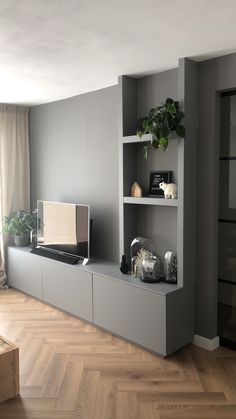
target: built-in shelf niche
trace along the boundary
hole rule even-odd
[[[178,139],[174,138],[169,140],[168,150],[164,151],[161,149],[156,150],[151,148],[150,137],[148,141],[140,141],[139,136],[132,136],[132,141],[124,141],[123,146],[123,189],[125,198],[131,196],[131,186],[136,180],[142,188],[144,198],[148,196],[150,177],[150,173],[153,171],[172,171],[172,177],[171,181],[178,184]],[[147,160],[144,159],[143,148],[145,144],[149,145],[148,156]]]
[[[125,253],[130,259],[130,244],[134,238],[140,236],[148,238],[152,240],[155,246],[156,254],[163,259],[166,251],[171,250],[177,250],[177,208],[173,206],[171,207],[147,205],[143,204],[138,205],[134,204],[124,204],[124,222],[125,228],[124,235]]]

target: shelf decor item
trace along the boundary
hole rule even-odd
[[[127,264],[125,255],[122,255],[122,258],[120,267],[120,271],[124,274],[128,274],[128,273],[130,269],[129,270],[129,265]]]
[[[181,121],[184,117],[184,113],[179,110],[179,102],[175,101],[171,98],[167,98],[164,104],[150,110],[148,116],[139,119],[137,125],[137,134],[140,139],[143,134],[151,134],[152,137],[151,145],[153,149],[163,148],[161,149],[166,150],[168,147],[168,140],[171,132],[175,132],[176,135],[181,138],[184,138],[185,134],[185,128]],[[148,153],[148,147],[146,144],[143,149],[144,153],[144,158],[147,159]]]
[[[160,187],[160,183],[165,182],[165,183],[169,183],[171,179],[172,172],[170,171],[154,171],[150,173],[149,193],[149,197],[150,196],[164,197],[164,193],[162,189]]]
[[[160,282],[163,278],[163,271],[161,261],[159,258],[153,255],[152,255],[144,257],[142,262],[141,279],[144,282],[153,283]]]
[[[177,199],[177,185],[173,183],[165,183],[164,181],[159,184],[160,188],[164,191],[164,195],[165,199]]]
[[[139,184],[137,183],[139,182],[134,182],[131,187],[131,197],[142,197],[142,190]]]
[[[152,241],[146,238],[142,237],[137,237],[132,241],[131,246],[131,273],[133,277],[141,277],[142,273],[142,263],[145,257],[152,256],[155,249],[154,248]]]
[[[173,284],[177,284],[177,253],[173,251],[168,251],[165,253],[164,260],[164,266],[165,282],[168,283]]]
[[[7,217],[4,217],[3,226],[3,233],[8,234],[14,238],[14,242],[16,246],[24,246],[28,245],[30,237],[30,233],[32,230],[36,230],[37,226],[37,216],[35,212],[30,213],[23,210],[17,210],[11,214]]]

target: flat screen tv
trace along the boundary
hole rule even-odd
[[[70,263],[75,263],[80,259],[88,260],[90,256],[89,252],[90,242],[89,244],[90,234],[90,209],[89,205],[63,203],[44,201],[37,201],[37,214],[38,218],[37,237],[37,247],[35,253],[37,253],[37,249],[41,249],[42,251],[51,252],[53,258],[53,254],[69,256],[75,262],[67,262]]]

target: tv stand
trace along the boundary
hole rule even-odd
[[[49,304],[88,321],[97,326],[154,352],[165,356],[179,349],[193,340],[193,334],[191,324],[185,312],[179,308],[191,303],[187,287],[161,283],[151,284],[121,273],[118,264],[104,261],[91,261],[86,267],[81,264],[71,265],[32,253],[30,248],[8,247],[8,277],[9,285]]]
[[[78,257],[65,254],[61,253],[52,252],[40,247],[36,247],[31,250],[31,253],[46,257],[52,259],[66,263],[73,265],[77,264],[79,262],[79,258]]]

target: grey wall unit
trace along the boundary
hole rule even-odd
[[[162,295],[158,295],[142,289],[115,281],[108,277],[94,275],[94,323],[116,334],[150,349],[151,350],[161,354],[166,355],[166,321],[165,317],[166,307],[166,299]]]
[[[82,318],[92,322],[92,273],[81,271],[72,266],[66,265],[53,260],[46,259],[42,259],[42,272],[43,294],[43,300],[68,312]]]
[[[185,289],[174,285],[158,284],[146,284],[137,279],[126,279],[117,269],[106,275],[94,275],[93,286],[94,292],[93,296],[94,306],[94,323],[99,326],[111,331],[111,332],[134,342],[159,354],[166,356],[170,354],[192,341],[193,337],[193,333],[192,316],[186,316],[186,303],[187,293]]]
[[[19,252],[17,248],[12,247],[8,249],[8,279],[9,285],[18,289],[39,299],[42,300],[43,296],[42,291],[41,266],[41,260],[35,255],[33,255],[28,252]]]
[[[119,78],[120,100],[120,157],[119,161],[120,199],[120,258],[123,253],[130,256],[129,250],[131,241],[135,236],[144,235],[153,239],[161,257],[167,249],[177,248],[179,263],[178,281],[179,285],[190,285],[191,291],[194,287],[196,266],[195,261],[196,250],[195,246],[196,230],[196,159],[197,137],[197,85],[198,81],[197,64],[187,59],[180,59],[178,69],[163,73],[138,81],[130,77],[124,76]],[[165,100],[168,95],[178,99],[185,114],[186,139],[173,139],[169,141],[169,148],[167,152],[152,150],[146,162],[142,154],[142,147],[150,141],[150,136],[143,136],[141,142],[135,134],[137,118],[141,113],[140,109],[147,112],[154,105]],[[178,200],[173,203],[164,199],[147,198],[150,172],[154,170],[173,170],[173,179],[178,185]],[[144,196],[141,200],[130,197],[130,189],[133,181],[138,181],[143,188]],[[154,103],[153,91],[149,89],[153,84],[153,77],[160,91],[160,97],[156,88],[156,97]],[[131,114],[130,110],[131,106],[133,110]]]
[[[8,270],[9,284],[19,290],[34,296],[46,302],[92,323],[141,346],[164,356],[173,352],[188,343],[191,332],[190,327],[191,320],[180,307],[185,304],[185,289],[176,285],[158,284],[147,284],[128,275],[122,275],[117,264],[109,263],[91,263],[85,266],[79,265],[72,266],[36,255],[31,254],[28,248],[12,248],[8,250],[9,259]]]
[[[154,284],[154,290],[133,282],[132,278],[121,275],[115,268],[106,264],[93,270],[93,265],[83,268],[83,272],[87,272],[93,283],[95,316],[93,321],[100,326],[164,355],[171,353],[193,340],[194,326],[195,251],[196,233],[195,228],[196,180],[197,93],[197,64],[187,59],[181,59],[178,68],[152,76],[148,76],[138,80],[127,76],[120,77],[117,86],[66,100],[32,108],[30,114],[31,164],[33,205],[36,199],[43,199],[85,202],[93,206],[95,255],[114,261],[118,260],[118,242],[120,242],[120,256],[124,253],[129,255],[130,243],[133,238],[140,235],[150,237],[155,242],[159,255],[163,256],[165,251],[173,248],[178,250],[178,285],[173,289],[169,287],[162,293],[160,284]],[[142,146],[150,141],[150,137],[144,137],[143,141],[139,141],[135,135],[137,118],[144,115],[150,108],[165,100],[169,96],[178,99],[185,113],[186,139],[170,139],[168,152],[154,151],[150,153],[148,162],[143,161]],[[144,194],[148,193],[149,176],[151,170],[173,170],[173,179],[178,185],[178,200],[172,201],[145,196],[141,199],[130,198],[130,188],[132,183],[138,180],[143,188]],[[132,322],[137,312],[137,304],[142,293],[146,302],[151,301],[150,305],[151,313],[158,317],[155,322],[151,322],[148,333],[137,328]],[[119,302],[123,294],[129,293],[130,298],[124,297],[122,305],[125,313],[132,315],[126,329],[122,322],[122,313],[118,313],[116,318],[107,318],[111,305],[107,299],[102,297],[102,290],[107,283],[111,300],[115,294],[115,290],[119,290]],[[74,310],[74,301],[71,307],[62,307],[63,302],[60,295],[53,295],[52,289],[56,284],[52,280],[51,284],[44,287],[48,301],[59,306],[65,310]],[[117,228],[117,212],[118,206],[120,223],[118,241]],[[119,157],[119,207],[117,194],[118,182],[118,155]],[[133,290],[135,297],[135,304],[130,296]],[[60,280],[64,288],[65,284],[62,276]],[[91,129],[91,117],[95,123]],[[147,325],[147,317],[142,321]],[[47,266],[54,267],[51,261]]]
[[[197,96],[198,74],[197,63],[187,59],[180,59],[178,69],[152,76],[151,80],[145,79],[138,81],[126,76],[120,77],[119,81],[120,97],[120,157],[119,161],[120,199],[120,258],[123,253],[130,258],[130,245],[133,238],[139,236],[144,236],[152,239],[155,243],[158,255],[163,257],[165,252],[170,249],[176,249],[178,253],[178,284],[183,290],[176,290],[178,297],[171,293],[171,298],[166,293],[166,315],[166,320],[166,349],[167,354],[186,343],[192,341],[194,332],[194,292],[196,277],[196,165],[197,143]],[[185,139],[174,139],[169,141],[169,148],[167,152],[160,150],[151,151],[147,162],[142,158],[142,147],[150,141],[150,136],[143,136],[141,142],[135,134],[137,117],[145,110],[146,114],[150,108],[165,100],[169,96],[178,99],[185,114],[184,122],[186,129]],[[147,197],[150,172],[154,170],[173,170],[173,179],[178,185],[178,200],[173,201]],[[133,181],[138,181],[143,188],[144,198],[130,198],[130,189]],[[159,85],[160,97],[157,88],[155,100],[153,90],[149,88],[152,84]],[[173,330],[181,330],[182,323],[182,333],[172,339]],[[170,84],[164,84],[168,79]],[[132,105],[133,113],[129,110]],[[128,117],[133,120],[128,121]]]

